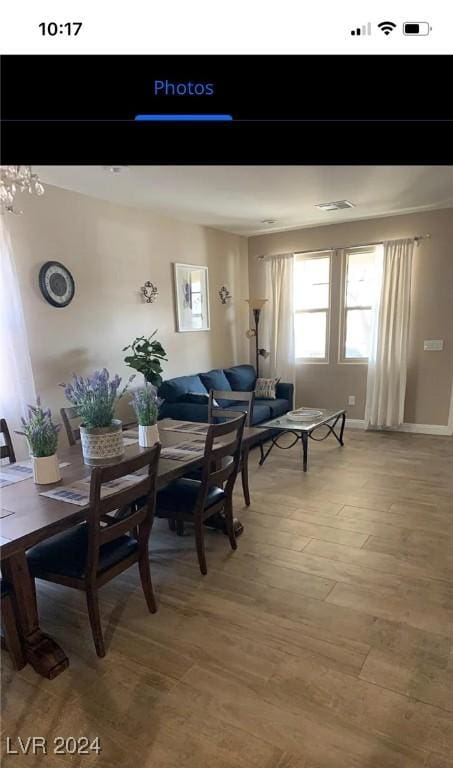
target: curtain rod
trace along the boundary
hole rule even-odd
[[[361,248],[378,245],[382,245],[385,241],[381,240],[379,241],[371,242],[354,245],[333,246],[319,249],[311,249],[300,251],[295,251],[292,253],[285,253],[270,255],[261,255],[256,257],[258,261],[263,261],[281,258],[288,258],[294,255],[315,254],[338,250],[357,248]],[[412,239],[418,245],[419,242],[431,238],[431,233],[422,235],[407,239]]]

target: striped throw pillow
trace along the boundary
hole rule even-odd
[[[255,399],[276,399],[276,387],[281,378],[259,378],[256,380],[255,391]]]

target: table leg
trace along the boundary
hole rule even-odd
[[[307,471],[308,457],[308,433],[304,431],[302,431],[301,436],[302,445],[303,449],[303,471],[305,472]]]
[[[342,421],[340,430],[340,434],[339,441],[341,446],[343,446],[344,445],[343,436],[345,425],[346,418],[346,414],[345,411],[342,415]]]
[[[275,443],[273,438],[271,438],[271,442],[269,447],[265,453],[263,448],[260,444],[261,452],[261,457],[259,461],[259,466],[262,466],[273,448]]]
[[[5,577],[11,585],[15,598],[18,626],[25,657],[37,673],[48,679],[53,679],[66,669],[69,665],[69,661],[64,652],[54,640],[43,632],[39,626],[35,589],[33,579],[30,574],[24,551],[13,556],[2,563],[2,567]]]

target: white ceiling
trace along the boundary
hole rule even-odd
[[[360,219],[453,206],[453,166],[149,166],[129,166],[116,175],[100,166],[36,166],[43,182],[112,202],[155,211],[178,219],[244,235],[248,235],[316,225],[323,225]],[[346,199],[356,204],[355,208],[328,213],[315,209],[315,204]],[[262,224],[264,219],[276,219],[276,224]]]

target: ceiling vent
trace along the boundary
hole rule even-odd
[[[346,209],[355,207],[355,205],[349,201],[345,200],[336,201],[325,203],[315,205],[316,208],[323,211],[328,212]]]

